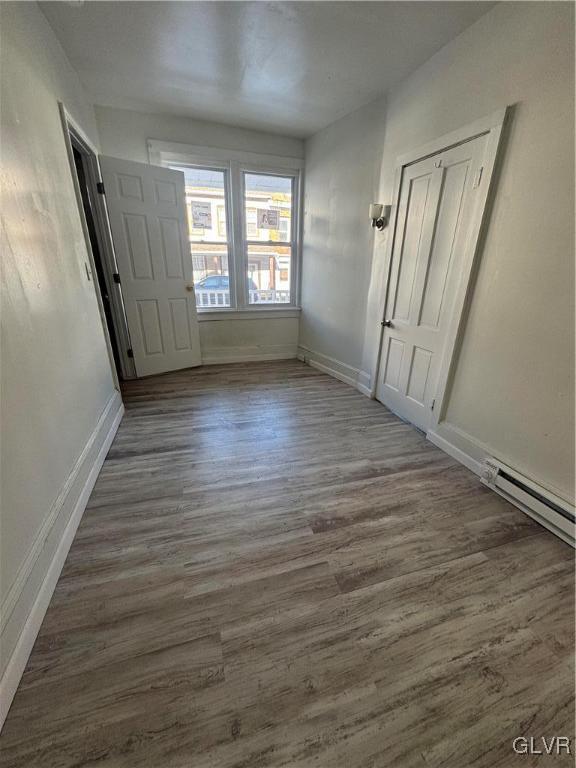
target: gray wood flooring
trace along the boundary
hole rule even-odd
[[[476,477],[374,401],[296,361],[203,368],[132,382],[123,391],[127,411],[93,492],[0,739],[1,766],[136,768],[437,768],[573,765],[573,757],[514,755],[511,741],[518,736],[574,735],[574,561],[571,549],[479,483]]]

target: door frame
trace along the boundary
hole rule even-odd
[[[390,282],[394,247],[398,231],[398,216],[401,188],[405,168],[420,161],[487,134],[488,138],[483,165],[483,190],[466,243],[458,281],[456,299],[449,317],[444,349],[440,358],[434,404],[429,432],[435,430],[445,414],[447,401],[471,300],[490,209],[493,202],[497,177],[496,171],[502,155],[503,138],[511,118],[513,107],[509,106],[399,156],[396,161],[390,222],[390,235],[386,245],[384,271],[386,278],[385,288],[379,309],[378,320],[380,324],[370,396],[375,399],[379,381],[384,335],[384,323],[390,299]]]
[[[121,374],[124,379],[136,378],[136,373],[133,360],[129,355],[131,344],[120,287],[114,280],[113,275],[118,272],[109,221],[103,194],[99,192],[98,187],[102,182],[97,149],[80,126],[68,111],[62,102],[58,102],[67,154],[90,264],[90,277],[94,286],[116,388],[120,391],[120,387],[100,289],[96,279],[96,268],[74,161],[72,139],[85,159],[86,176],[94,206],[94,222],[106,285],[110,299],[112,318],[120,360]]]

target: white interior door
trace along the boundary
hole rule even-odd
[[[144,376],[199,365],[201,356],[185,201],[184,174],[176,170],[108,157],[99,157],[111,227],[137,375]]]
[[[487,134],[408,166],[403,171],[398,211],[396,235],[393,252],[380,366],[377,387],[377,398],[395,412],[426,432],[429,428],[435,403],[437,383],[460,280],[464,278],[462,271],[467,249],[475,247],[470,237],[477,216],[481,214],[484,197],[479,194],[482,164],[488,138]]]

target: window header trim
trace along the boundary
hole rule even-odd
[[[304,158],[293,157],[214,147],[201,146],[175,142],[169,142],[152,139],[147,139],[149,162],[155,165],[177,164],[188,165],[197,165],[211,167],[215,170],[229,167],[230,161],[238,162],[242,166],[242,170],[253,170],[257,169],[264,172],[268,169],[271,175],[282,175],[283,171],[298,171],[304,168]]]

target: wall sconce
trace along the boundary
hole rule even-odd
[[[387,223],[386,215],[388,206],[385,206],[381,204],[373,203],[369,207],[369,216],[372,222],[372,227],[382,231],[386,227]]]

